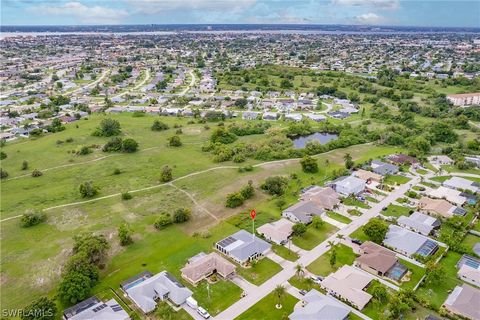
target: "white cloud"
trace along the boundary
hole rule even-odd
[[[398,0],[332,0],[332,4],[336,5],[353,6],[364,6],[373,7],[381,9],[396,9],[400,8],[400,1]]]
[[[255,4],[257,0],[123,0],[128,4],[132,6],[135,13],[152,14],[163,13],[167,13],[171,11],[180,10],[184,11],[207,10],[217,12],[225,11],[232,12],[238,12],[248,8]]]
[[[122,19],[128,16],[130,14],[124,9],[110,8],[96,5],[94,6],[87,6],[79,2],[73,1],[56,6],[53,6],[46,4],[30,7],[27,10],[32,13],[45,15],[68,16],[75,18],[81,23],[86,23],[93,24],[97,23],[102,24],[112,24],[122,22]]]
[[[360,24],[371,25],[375,25],[385,23],[386,19],[385,18],[374,13],[370,12],[371,13],[367,13],[356,16],[354,19],[355,22]]]

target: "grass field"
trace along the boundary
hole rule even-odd
[[[311,225],[307,226],[307,230],[305,234],[300,237],[296,236],[293,236],[292,241],[295,245],[303,249],[308,250],[312,249],[325,240],[332,234],[337,231],[336,227],[327,223],[324,223],[323,226],[318,229],[315,228]]]
[[[336,262],[332,269],[330,263],[331,249],[307,266],[307,270],[311,272],[316,275],[326,276],[332,272],[334,272],[339,268],[344,265],[352,265],[356,257],[352,249],[345,245],[341,244],[336,247]]]
[[[299,255],[295,252],[289,249],[288,250],[288,245],[284,246],[275,244],[272,245],[272,250],[279,256],[287,260],[292,261],[292,262],[297,260],[299,257]]]
[[[411,180],[410,178],[404,176],[398,175],[387,175],[384,180],[384,183],[390,185],[399,185],[404,184]]]
[[[278,301],[276,296],[272,292],[258,302],[245,312],[236,318],[236,320],[253,320],[276,319],[286,319],[293,311],[295,305],[299,300],[286,292],[285,295],[281,300],[282,308],[278,310],[275,306]]]
[[[214,316],[227,308],[235,302],[240,299],[241,294],[243,290],[231,281],[221,280],[213,284],[209,284],[207,289],[207,282],[203,281],[194,288],[194,293],[193,297],[198,301],[199,305],[206,309],[210,314]]]
[[[257,187],[268,175],[297,173],[298,179],[291,181],[289,190],[283,198],[288,205],[297,201],[299,189],[312,183],[323,183],[331,171],[343,165],[343,154],[350,153],[355,161],[365,161],[371,157],[377,157],[396,152],[398,148],[370,145],[355,146],[316,156],[320,164],[328,158],[330,165],[314,175],[303,173],[297,159],[256,167],[252,172],[240,173],[234,168],[222,168],[185,178],[171,185],[159,186],[160,168],[166,164],[172,166],[174,178],[202,170],[223,166],[238,166],[230,162],[219,164],[213,163],[210,155],[201,151],[201,147],[211,134],[200,124],[187,124],[187,119],[159,117],[172,127],[176,123],[183,125],[182,145],[179,149],[166,147],[166,139],[173,134],[173,128],[164,132],[152,132],[150,128],[155,116],[133,117],[128,114],[108,116],[120,120],[124,135],[133,137],[140,143],[140,151],[133,154],[106,154],[98,150],[86,156],[75,156],[68,150],[76,150],[85,145],[103,144],[109,139],[90,136],[104,115],[95,115],[76,124],[69,124],[65,131],[35,139],[10,143],[3,149],[9,157],[1,162],[11,177],[28,176],[2,182],[1,194],[2,202],[1,213],[2,219],[22,214],[29,208],[37,209],[79,202],[65,207],[48,210],[46,223],[26,229],[20,227],[18,219],[2,220],[2,285],[1,300],[4,307],[22,307],[40,295],[53,295],[61,273],[61,268],[70,254],[73,235],[87,231],[106,235],[112,246],[108,263],[101,273],[101,280],[92,293],[108,288],[118,288],[120,282],[144,270],[155,272],[167,270],[179,278],[179,269],[185,264],[187,259],[201,251],[210,252],[215,242],[243,228],[251,231],[251,222],[242,218],[221,222],[233,216],[241,217],[253,207],[258,209],[257,226],[280,217],[281,210],[276,204],[277,199],[271,199]],[[171,226],[159,232],[152,227],[156,217],[163,212],[171,212],[180,206],[192,209],[192,219],[188,223]],[[238,190],[251,179],[257,189],[256,195],[241,207],[233,209],[224,208],[225,195]],[[77,188],[80,183],[89,179],[101,188],[98,197],[109,197],[82,203]],[[133,230],[135,243],[127,247],[119,247],[115,230],[121,222],[128,222]],[[325,223],[325,230],[311,231],[299,243],[311,249],[336,229]],[[131,192],[133,199],[123,202],[118,193],[153,186],[145,191]],[[34,179],[28,174],[35,168],[41,169],[45,175]],[[28,160],[30,167],[27,173],[19,169],[23,160]],[[115,167],[123,170],[120,175],[113,175]],[[206,232],[205,238],[193,234]],[[249,160],[246,164],[255,164],[259,162]],[[72,136],[73,143],[64,142]],[[182,188],[188,195],[174,187]],[[57,145],[56,140],[65,141]]]
[[[346,217],[345,216],[332,211],[327,211],[326,213],[328,217],[329,217],[338,221],[342,223],[348,224],[352,221],[350,218]]]
[[[409,216],[410,214],[410,210],[414,210],[413,209],[405,206],[401,206],[390,204],[391,205],[387,206],[387,209],[381,212],[382,214],[386,216],[397,217],[397,218],[403,215],[404,216]]]
[[[256,285],[260,285],[271,277],[277,273],[282,270],[281,266],[276,263],[268,258],[265,257],[250,267],[248,268],[238,268],[237,273],[249,282]]]

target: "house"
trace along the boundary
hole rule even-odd
[[[479,184],[467,179],[459,177],[451,177],[450,179],[446,180],[443,182],[443,186],[445,186],[453,189],[462,190],[468,190],[474,193],[478,192],[480,188],[480,184]]]
[[[263,115],[262,119],[265,120],[269,120],[274,121],[278,120],[278,114],[275,112],[265,112]]]
[[[462,192],[457,190],[448,188],[446,187],[440,186],[440,187],[436,189],[432,189],[428,194],[429,197],[440,199],[444,199],[456,205],[461,206],[467,201],[466,197],[461,196]]]
[[[301,201],[293,205],[286,209],[282,213],[282,217],[286,218],[296,223],[302,223],[307,224],[311,222],[313,216],[320,216],[324,214],[324,210],[316,203],[313,201]]]
[[[476,286],[480,286],[480,259],[471,256],[466,254],[465,253],[456,265],[458,270],[457,275],[460,279],[466,282]]]
[[[215,244],[215,248],[235,261],[243,265],[252,260],[260,258],[266,254],[271,248],[271,244],[259,238],[244,230],[240,230],[234,234],[223,239]]]
[[[259,112],[246,111],[242,113],[242,119],[245,120],[256,120],[259,116]]]
[[[290,320],[324,319],[335,320],[344,320],[348,319],[348,314],[350,313],[350,309],[333,298],[320,293],[316,290],[312,289],[303,297],[302,302],[303,302],[301,307],[295,309],[293,313],[288,316]]]
[[[479,157],[467,156],[464,158],[466,162],[471,163],[473,163],[476,167],[480,168],[480,159]]]
[[[290,221],[283,218],[279,220],[271,223],[267,223],[257,228],[257,233],[264,236],[268,240],[280,245],[286,244],[292,233],[292,228],[294,224]]]
[[[419,163],[419,162],[416,158],[403,154],[394,154],[387,157],[388,160],[396,164],[403,165],[407,164],[411,165],[415,165]]]
[[[374,277],[360,271],[349,265],[344,265],[335,272],[329,275],[321,282],[321,286],[331,294],[336,296],[348,302],[360,310],[362,310],[372,297],[369,293],[363,291],[370,283],[374,278]]]
[[[290,114],[285,114],[285,120],[289,120],[293,121],[298,122],[302,120],[302,114],[300,113],[288,113]]]
[[[419,201],[418,209],[422,212],[426,212],[428,214],[432,214],[439,215],[445,218],[449,218],[455,215],[465,216],[466,210],[460,207],[455,206],[449,202],[443,199],[433,199],[426,197],[422,197]]]
[[[433,165],[436,166],[446,165],[450,165],[454,164],[454,161],[449,157],[445,155],[438,155],[434,156],[431,156],[426,159]]]
[[[383,162],[378,160],[373,160],[370,165],[370,168],[371,166],[373,172],[383,176],[390,174],[394,174],[398,173],[399,169],[399,167],[395,165]]]
[[[476,92],[478,93],[473,93],[455,94],[447,95],[447,100],[448,100],[455,106],[463,106],[476,105],[480,105],[480,92]]]
[[[392,249],[397,252],[410,257],[417,254],[423,257],[427,257],[434,254],[438,250],[439,246],[438,243],[424,236],[401,227],[394,225],[390,225],[387,233],[383,242],[385,246]]]
[[[305,116],[314,121],[317,122],[325,121],[326,119],[326,117],[324,115],[312,113],[309,113],[305,114]]]
[[[98,297],[93,296],[63,311],[63,319],[66,320],[106,320],[104,319],[126,320],[130,319],[129,315],[119,304],[115,299],[111,299],[105,302],[103,302],[97,298]]]
[[[333,112],[329,112],[328,115],[333,118],[342,120],[343,119],[347,118],[351,115],[349,113],[338,111],[331,111]]]
[[[419,212],[415,212],[409,216],[400,216],[397,220],[397,224],[405,228],[421,234],[427,236],[431,234],[434,230],[440,228],[441,222],[437,219],[428,215],[423,214]]]
[[[301,199],[305,201],[312,201],[316,203],[321,207],[325,209],[330,210],[334,209],[340,202],[340,196],[335,190],[330,187],[324,187],[314,186],[307,190],[301,195]]]
[[[154,310],[155,309],[157,300],[165,301],[167,299],[177,306],[184,304],[186,299],[192,295],[192,292],[182,284],[174,277],[166,271],[163,271],[153,276],[150,272],[145,272],[130,279],[122,283],[121,287],[132,301],[146,314]]]
[[[235,265],[230,262],[215,252],[207,254],[202,252],[189,259],[187,265],[181,269],[182,277],[194,285],[195,285],[202,280],[215,273],[219,275],[224,278],[228,278],[230,275],[234,274],[236,269]]]
[[[335,191],[341,194],[342,195],[346,196],[358,194],[364,191],[366,185],[366,181],[363,180],[356,177],[352,175],[353,176],[341,177],[337,179],[333,182],[333,183],[335,187]]]
[[[383,177],[379,174],[371,172],[366,170],[360,169],[357,170],[353,172],[353,176],[354,176],[369,183],[372,181],[379,182],[381,182],[382,178]]]
[[[444,309],[450,313],[469,319],[476,320],[480,320],[480,308],[478,307],[478,303],[480,300],[480,290],[464,283],[462,286],[456,286],[452,292],[449,295],[443,305]]]
[[[385,276],[390,269],[396,264],[398,260],[394,252],[383,247],[382,246],[370,241],[365,241],[360,247],[360,251],[361,255],[355,260],[355,265],[360,268],[366,271],[379,276]]]

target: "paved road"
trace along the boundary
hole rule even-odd
[[[231,306],[215,317],[215,319],[228,320],[236,318],[275,289],[278,284],[283,284],[296,274],[295,266],[298,264],[305,266],[310,264],[319,257],[329,250],[328,242],[332,240],[335,244],[339,242],[337,235],[347,236],[366,223],[373,217],[377,216],[381,212],[382,208],[387,206],[392,202],[401,196],[415,184],[420,181],[420,177],[414,177],[410,182],[397,188],[381,201],[368,210],[361,216],[342,229],[336,232],[331,236],[312,250],[305,253],[294,263],[284,265],[284,269],[261,285],[254,291]]]
[[[93,87],[102,81],[107,75],[110,71],[109,69],[105,70],[104,71],[100,77],[93,82],[86,85],[73,90],[74,91],[66,92],[66,94],[74,94],[78,92],[88,88]]]
[[[179,96],[182,96],[186,94],[191,87],[193,87],[193,86],[195,82],[195,78],[196,80],[194,72],[191,70],[189,70],[189,75],[190,73],[191,79],[190,83],[181,93],[180,91]]]
[[[118,98],[123,96],[140,88],[149,80],[150,80],[150,71],[148,67],[147,69],[146,67],[145,72],[146,70],[145,77],[142,81],[132,88],[125,91],[114,96],[112,97],[114,98]]]

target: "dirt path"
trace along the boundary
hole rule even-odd
[[[219,219],[212,213],[196,201],[196,200],[193,195],[177,186],[172,183],[170,183],[171,186],[180,191],[189,197],[193,203],[203,211],[212,217],[214,220],[219,221]]]

